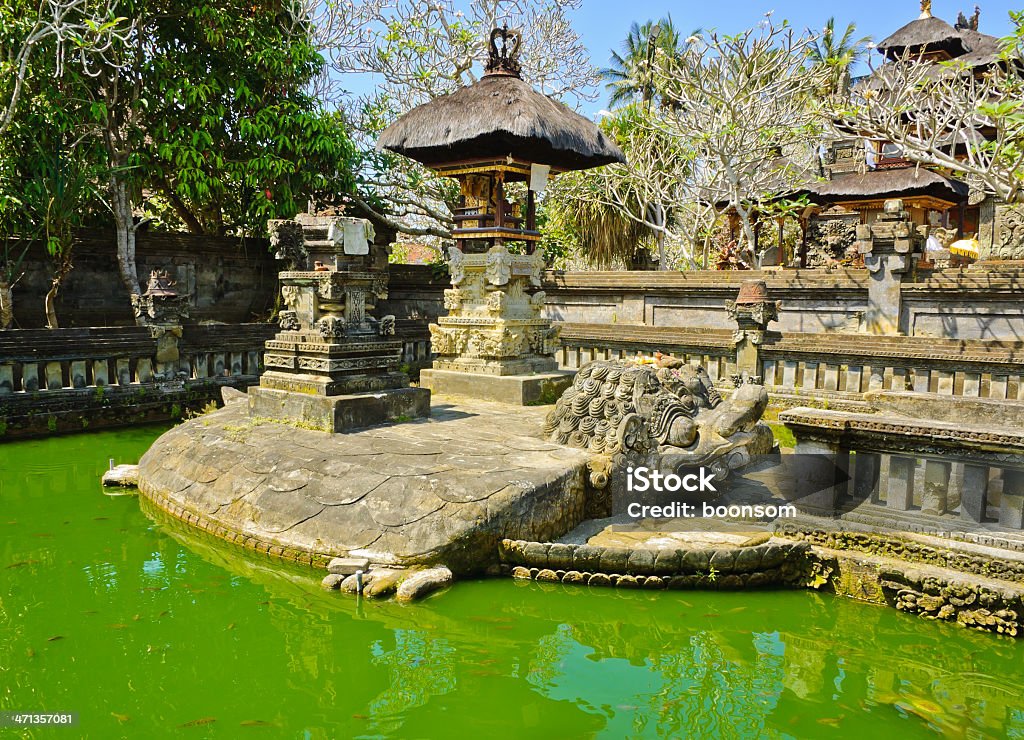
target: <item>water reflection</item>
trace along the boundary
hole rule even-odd
[[[132,499],[108,500],[94,485],[110,445],[77,450],[84,460],[41,444],[26,451],[16,443],[0,450],[0,709],[53,709],[82,711],[90,736],[165,736],[189,725],[199,735],[235,737],[241,727],[272,726],[274,735],[319,738],[350,736],[438,737],[524,734],[534,737],[815,737],[897,732],[908,737],[1024,737],[1024,645],[814,593],[643,593],[497,581],[462,584],[415,607],[365,601],[323,591],[311,571],[248,555],[162,520],[152,525]],[[20,474],[19,456],[40,456],[56,467],[66,463],[64,493],[52,493],[42,477]]]
[[[280,630],[287,632],[297,610],[317,612],[326,623],[339,624],[343,617],[379,623],[389,634],[365,646],[373,666],[383,668],[386,686],[353,713],[372,734],[405,735],[430,726],[453,702],[446,698],[490,683],[501,684],[509,702],[516,696],[526,716],[528,707],[556,701],[569,709],[570,724],[597,722],[597,732],[605,736],[804,737],[894,725],[905,734],[988,737],[1024,736],[1019,643],[919,620],[889,610],[804,592],[734,594],[650,594],[488,581],[456,588],[417,607],[372,603],[321,592],[303,571],[282,578],[273,563],[251,564],[247,577],[260,579],[278,597]],[[331,655],[331,649],[304,641],[289,649],[307,660],[291,664],[308,681],[323,675],[323,665],[309,657]],[[185,536],[190,548],[232,569],[247,561],[223,552],[215,544]]]

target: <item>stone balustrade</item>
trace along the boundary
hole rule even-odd
[[[826,333],[768,332],[752,365],[744,366],[738,362],[732,333],[724,330],[592,324],[563,324],[561,336],[562,346],[558,356],[562,368],[574,369],[592,360],[661,352],[679,357],[693,364],[704,365],[715,382],[727,381],[739,371],[762,377],[776,406],[789,407],[817,402],[843,407],[859,400],[862,393],[872,390],[929,392],[949,396],[1004,400],[1024,400],[1024,341],[948,340],[918,337],[890,337]]]
[[[179,416],[189,407],[201,406],[218,397],[221,385],[243,388],[256,382],[261,371],[262,343],[274,333],[272,324],[213,325],[174,327],[125,327],[11,331],[0,333],[0,439],[166,419]]]
[[[796,436],[796,454],[834,454],[837,469],[846,473],[833,487],[827,480],[817,507],[851,521],[915,531],[945,534],[983,544],[1024,550],[1024,427],[1024,402],[949,398],[941,395],[898,392],[867,393],[859,411],[845,411],[798,408],[783,412],[779,418]]]
[[[670,354],[694,365],[703,365],[716,383],[736,372],[735,350],[731,330],[716,330],[597,324],[562,324],[561,349],[556,355],[563,369],[577,369],[589,361],[619,359],[640,354],[651,355],[655,352]]]

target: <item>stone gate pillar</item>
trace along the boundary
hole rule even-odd
[[[177,376],[180,356],[179,341],[183,334],[183,323],[189,316],[189,295],[179,295],[176,289],[177,284],[166,270],[152,270],[145,293],[132,296],[132,304],[137,321],[149,327],[152,336],[156,341],[156,353],[153,367],[145,366],[138,371],[141,377],[154,374],[167,380],[172,380]]]
[[[737,324],[737,328],[733,335],[736,351],[737,373],[752,379],[756,383],[761,383],[762,365],[759,354],[759,348],[764,341],[769,323],[778,320],[778,302],[770,299],[765,281],[761,280],[748,280],[743,282],[736,300],[726,302],[726,308],[729,315]]]
[[[924,239],[904,208],[902,200],[894,199],[885,202],[884,212],[871,224],[862,224],[857,227],[857,241],[854,246],[862,256],[869,274],[868,305],[864,320],[870,334],[895,335],[906,333],[906,327],[902,325],[902,305],[901,288],[904,277],[911,269],[911,254],[921,252]]]

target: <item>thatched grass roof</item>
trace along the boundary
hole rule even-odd
[[[620,148],[593,123],[564,105],[536,91],[524,81],[511,75],[486,75],[477,82],[415,108],[392,123],[378,138],[377,147],[399,153],[428,165],[478,158],[502,158],[509,155],[566,170],[576,170],[626,161]]]
[[[1000,39],[994,36],[989,35],[970,28],[957,29],[971,51],[967,54],[956,59],[970,67],[975,67],[994,63],[997,59],[1002,47]]]
[[[941,19],[934,17],[924,17],[915,20],[903,26],[887,38],[877,44],[877,48],[890,58],[900,57],[906,50],[921,51],[927,47],[928,51],[947,50],[953,58],[971,51],[960,31]]]
[[[969,188],[964,182],[945,177],[922,167],[901,167],[903,168],[872,170],[862,174],[852,174],[836,177],[830,181],[812,183],[804,188],[813,200],[820,202],[835,202],[849,199],[892,198],[926,195],[957,203],[967,199]]]

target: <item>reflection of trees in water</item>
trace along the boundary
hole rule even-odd
[[[637,709],[637,715],[644,715],[645,725],[653,723],[660,736],[723,736],[753,737],[763,733],[766,716],[771,712],[781,688],[784,671],[782,656],[775,650],[762,651],[756,635],[744,636],[755,654],[752,660],[737,659],[729,654],[737,652],[722,637],[710,632],[699,632],[690,636],[688,645],[680,649],[653,655],[650,659],[651,667],[659,673],[663,681],[663,689],[651,696],[648,706]]]
[[[395,731],[402,726],[401,713],[425,705],[432,696],[447,694],[456,688],[456,681],[454,664],[455,650],[446,639],[429,637],[426,632],[419,630],[394,629],[393,633],[395,642],[394,649],[385,650],[381,642],[375,642],[371,648],[374,664],[387,667],[391,684],[368,705],[379,731]]]
[[[537,642],[535,647],[531,652],[533,657],[529,664],[529,671],[527,675],[527,681],[532,685],[542,687],[550,685],[556,682],[563,672],[565,663],[573,649],[580,645],[573,636],[573,627],[566,624],[559,624],[552,634],[542,636]]]
[[[558,623],[552,632],[538,639],[532,651],[528,681],[548,699],[572,701],[583,710],[606,717],[609,732],[633,735],[736,737],[768,736],[780,732],[779,721],[795,723],[785,731],[798,734],[819,733],[824,725],[849,721],[859,725],[907,715],[915,728],[929,727],[955,735],[975,732],[1024,735],[1024,716],[1018,711],[1024,694],[1014,680],[1021,645],[970,633],[948,625],[922,624],[884,610],[832,602],[827,596],[807,599],[804,631],[746,632],[724,622],[719,629],[698,630],[678,623],[656,621],[653,614],[636,613],[618,621],[582,618],[571,625]],[[624,711],[630,713],[628,730],[621,727]]]
[[[579,626],[559,625],[552,634],[540,638],[534,650],[528,681],[552,699],[563,696],[569,674],[591,673],[594,681],[601,680],[602,669],[569,664],[581,658],[597,666],[606,661],[629,660],[631,667],[619,666],[615,672],[644,669],[656,675],[658,686],[649,690],[623,684],[617,687],[619,703],[596,705],[579,696],[575,701],[586,703],[588,710],[613,718],[617,711],[631,711],[631,733],[673,737],[758,736],[782,689],[784,670],[781,642],[769,635],[717,635],[711,632],[698,632],[687,635],[660,630],[654,625],[650,631],[636,631],[621,623],[603,624],[587,623]]]

